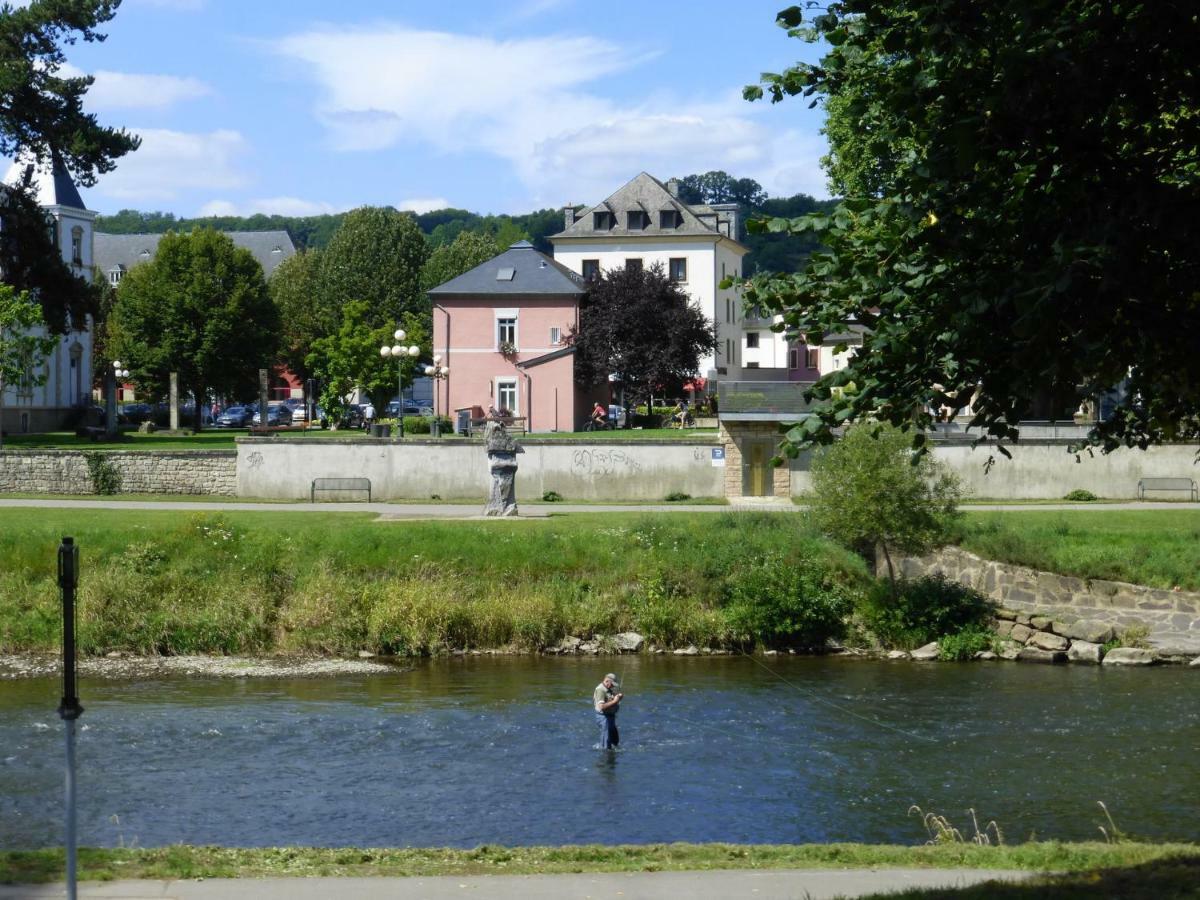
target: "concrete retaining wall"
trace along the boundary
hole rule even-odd
[[[1138,479],[1145,477],[1189,477],[1200,483],[1200,465],[1195,464],[1197,445],[1176,444],[1153,447],[1147,450],[1121,449],[1107,455],[1082,453],[1077,463],[1075,455],[1067,452],[1068,441],[1034,441],[1011,448],[1012,458],[1008,459],[984,444],[974,450],[967,444],[936,443],[932,448],[936,457],[961,479],[965,496],[1001,499],[1060,499],[1072,490],[1085,489],[1102,498],[1136,498]],[[810,454],[803,454],[791,463],[792,495],[802,495],[810,489]],[[1189,499],[1185,492],[1149,492],[1146,499]],[[996,459],[989,472],[983,469],[990,455]]]
[[[234,496],[236,485],[236,451],[96,451],[115,468],[121,479],[121,493],[142,493]],[[93,493],[93,486],[84,452],[63,450],[11,451],[0,452],[0,492],[84,494]]]
[[[237,491],[241,497],[273,499],[308,499],[312,480],[321,477],[369,477],[375,499],[475,499],[483,504],[491,482],[482,443],[409,439],[400,444],[385,440],[290,439],[246,438],[238,440]],[[521,439],[525,452],[518,457],[517,496],[519,500],[540,499],[546,491],[555,490],[567,500],[660,500],[673,491],[697,497],[722,496],[724,469],[712,465],[713,442],[635,442],[618,444],[561,440],[540,442]],[[333,494],[322,494],[324,499],[351,499]]]

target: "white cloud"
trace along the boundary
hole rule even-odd
[[[423,214],[434,210],[450,208],[451,204],[446,198],[440,197],[432,198],[412,198],[403,200],[396,204],[396,208],[402,211],[410,211],[419,214]]]
[[[240,204],[225,200],[213,200],[203,205],[199,211],[199,216],[248,216],[256,214],[292,216],[309,216],[333,213],[339,211],[338,207],[328,203],[287,196],[253,199]]]
[[[621,104],[601,94],[605,77],[647,62],[651,55],[591,37],[548,36],[509,40],[414,30],[386,24],[368,30],[324,26],[282,38],[273,45],[274,52],[303,64],[303,71],[320,88],[314,111],[336,147],[345,150],[379,150],[407,143],[427,144],[442,152],[484,151],[507,161],[536,203],[595,202],[643,169],[661,177],[718,169],[759,179],[771,193],[789,192],[791,184],[824,193],[813,141],[785,142],[777,123],[743,101],[736,90],[718,97],[687,98],[664,93]]]
[[[241,187],[247,180],[240,168],[240,162],[247,149],[246,141],[238,131],[223,130],[201,133],[153,129],[132,128],[142,139],[142,147],[119,160],[115,170],[101,177],[97,187],[99,193],[123,201],[164,201],[176,199],[181,192],[189,190],[218,191]]]
[[[164,109],[180,102],[210,95],[213,91],[208,85],[196,78],[167,75],[126,73],[98,69],[94,74],[94,82],[87,92],[85,104],[88,109],[100,110],[129,109]],[[78,77],[86,73],[71,64],[63,64],[60,68],[60,74],[70,77]]]

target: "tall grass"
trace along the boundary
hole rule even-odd
[[[827,581],[855,591],[868,581],[863,562],[812,533],[799,517],[740,513],[693,515],[598,514],[515,522],[377,522],[368,514],[18,510],[0,510],[0,652],[53,649],[59,640],[58,601],[53,572],[54,550],[62,534],[73,534],[82,551],[79,641],[83,653],[100,654],[115,650],[146,654],[308,652],[343,654],[365,649],[380,653],[425,654],[458,647],[542,648],[572,634],[581,636],[637,629],[658,645],[721,644],[733,639],[726,605],[732,588],[759,559],[769,558],[822,571]]]

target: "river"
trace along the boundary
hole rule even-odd
[[[1200,677],[1184,668],[1120,669],[1016,664],[917,664],[837,658],[640,658],[467,657],[425,662],[384,675],[310,679],[161,678],[147,681],[83,681],[79,744],[81,844],[155,846],[177,842],[239,846],[452,846],[681,841],[780,843],[846,841],[919,843],[925,833],[909,805],[940,813],[971,834],[968,807],[999,823],[1010,843],[1031,838],[1100,839],[1101,799],[1124,832],[1145,838],[1200,840]],[[0,849],[61,844],[62,732],[56,714],[58,681],[29,679],[0,682]],[[591,690],[609,668],[624,681],[620,752],[598,752],[590,704]]]

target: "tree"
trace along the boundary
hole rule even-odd
[[[414,313],[423,321],[429,320],[429,304],[421,288],[421,271],[427,255],[426,241],[413,216],[390,208],[363,207],[347,213],[321,258],[317,284],[322,306],[340,311],[351,300],[365,301],[368,305],[366,322],[372,327],[392,324]]]
[[[52,353],[57,343],[56,338],[39,335],[44,323],[40,305],[25,292],[18,293],[10,285],[0,284],[0,449],[3,444],[3,409],[4,395],[9,385],[26,385],[33,387],[44,382],[43,359]]]
[[[346,406],[346,399],[356,388],[365,391],[380,410],[400,378],[411,385],[418,363],[416,358],[403,356],[399,359],[381,357],[380,348],[394,344],[395,322],[372,326],[374,312],[367,301],[351,300],[343,306],[341,323],[334,333],[315,341],[306,365],[322,383],[321,404],[335,419],[340,417]],[[400,322],[407,334],[405,345],[418,345],[426,352],[429,346],[429,335],[422,316],[409,312]]]
[[[1120,385],[1114,412],[1093,429],[1088,442],[1105,450],[1200,437],[1200,356],[1193,347],[1200,320],[1200,239],[1200,83],[1193,68],[1200,27],[1193,4],[1117,5],[1086,0],[1017,0],[1000,4],[946,4],[928,0],[845,0],[829,3],[805,28],[799,7],[783,11],[778,21],[796,38],[826,41],[831,48],[818,64],[799,64],[746,89],[747,98],[805,96],[827,107],[830,178],[847,196],[834,211],[751,223],[754,230],[816,237],[824,246],[798,275],[756,276],[745,290],[746,302],[783,315],[788,339],[812,342],[857,322],[868,329],[863,346],[845,368],[824,376],[809,393],[818,401],[816,415],[787,433],[792,447],[832,441],[835,426],[875,416],[913,433],[919,447],[937,409],[973,407],[972,427],[997,440],[1003,453],[1040,395],[1060,410]]]
[[[878,423],[864,423],[848,429],[840,440],[817,454],[812,465],[811,514],[822,532],[850,549],[871,554],[877,546],[883,550],[894,594],[895,576],[892,559],[894,553],[921,555],[945,543],[956,515],[960,492],[957,479],[927,453],[914,456],[909,438],[900,430]]]
[[[465,231],[458,234],[451,243],[437,247],[430,255],[422,270],[422,288],[427,291],[442,284],[487,261],[501,252],[501,248],[494,238],[488,235]]]
[[[278,311],[280,323],[280,358],[290,371],[305,380],[312,374],[307,365],[307,358],[317,340],[332,333],[337,326],[338,311],[324,304],[325,297],[316,290],[321,254],[320,250],[308,250],[287,258],[276,268],[269,282],[270,295]]]
[[[139,139],[121,130],[103,127],[83,109],[83,100],[93,80],[92,76],[64,77],[61,70],[65,60],[62,47],[82,39],[89,42],[104,40],[96,28],[111,19],[120,0],[78,0],[70,3],[38,0],[19,8],[6,5],[0,13],[0,156],[20,159],[39,167],[62,166],[79,185],[94,185],[97,174],[112,170],[117,159],[138,147]],[[41,302],[45,323],[55,332],[65,331],[70,321],[78,326],[93,309],[97,298],[88,280],[73,277],[46,227],[45,215],[29,191],[32,168],[21,183],[7,186],[0,201],[4,240],[0,241],[0,267],[4,282],[19,290],[28,290]]]
[[[679,392],[684,381],[697,377],[701,358],[716,347],[715,328],[677,285],[667,278],[660,264],[646,269],[617,269],[605,272],[592,286],[580,309],[578,326],[569,337],[576,349],[576,379],[584,387],[604,382],[610,374],[617,375],[625,389],[627,406],[649,397],[652,392]]]
[[[760,207],[767,198],[766,193],[758,182],[749,178],[736,179],[720,170],[705,173],[701,175],[688,175],[679,179],[679,197],[684,202],[690,204],[736,203],[747,209]]]
[[[237,248],[229,237],[211,229],[197,229],[186,235],[168,233],[160,242],[153,261],[135,267],[122,279],[109,321],[109,339],[112,352],[127,364],[137,385],[160,396],[166,393],[171,372],[177,372],[181,384],[189,389],[195,401],[195,429],[201,430],[202,408],[212,392],[241,398],[253,392],[259,369],[268,367],[275,357],[279,339],[279,313],[271,299],[261,267],[248,250]]]

